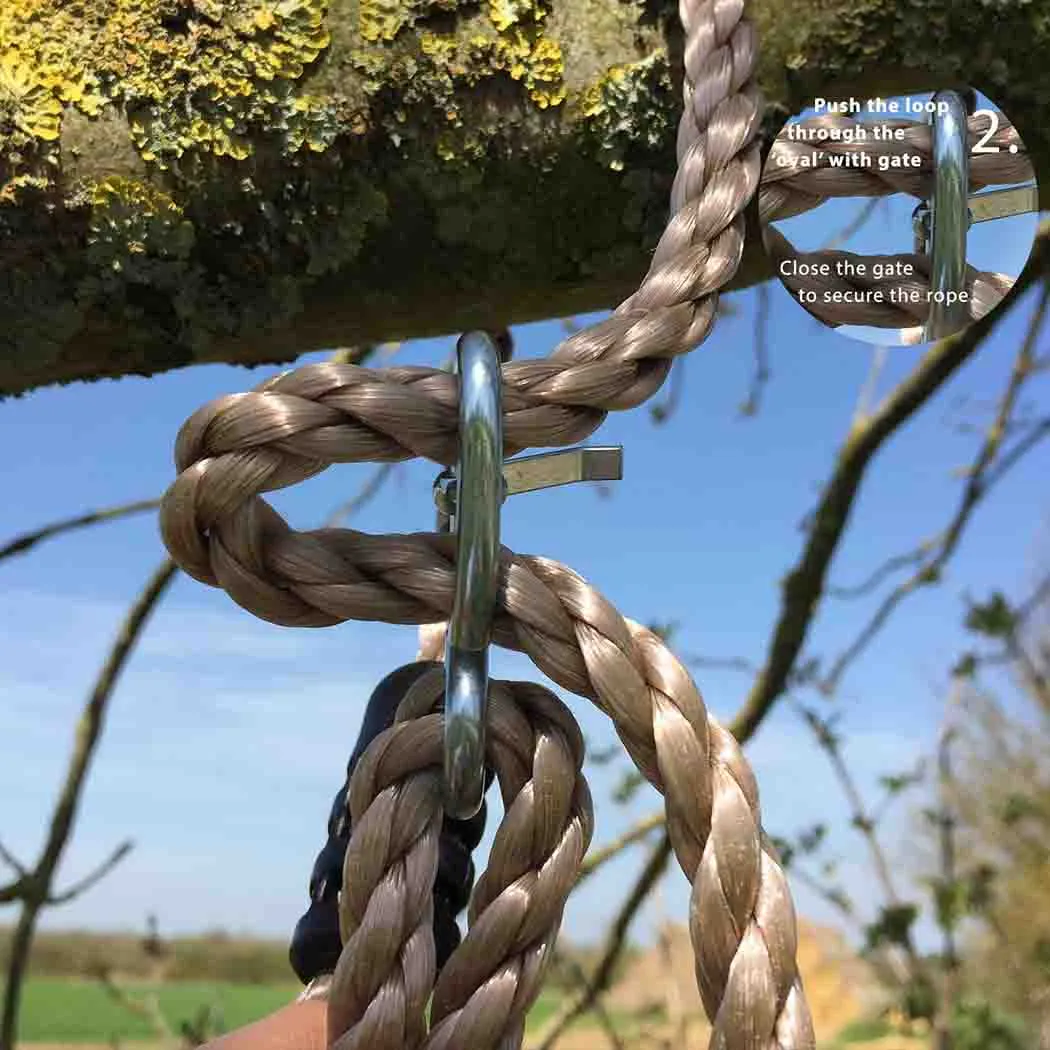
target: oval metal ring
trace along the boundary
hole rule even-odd
[[[444,778],[446,813],[457,819],[468,819],[480,809],[485,788],[485,721],[488,693],[488,648],[499,583],[500,513],[504,492],[500,354],[495,342],[484,331],[464,334],[456,346],[460,381],[459,422],[460,451],[457,470],[454,519],[457,542],[457,566],[454,605],[447,632],[445,662]]]
[[[965,289],[967,238],[970,216],[968,205],[968,132],[967,109],[963,97],[956,91],[941,91],[933,96],[934,107],[932,117],[933,185],[930,216],[931,263],[929,312],[924,332],[926,342],[943,338],[965,327],[969,319],[968,303],[959,299],[959,294]]]

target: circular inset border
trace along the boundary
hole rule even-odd
[[[1016,128],[994,103],[973,89],[889,97],[816,99],[813,105],[785,123],[766,157],[759,196],[759,214],[765,247],[777,277],[799,305],[815,318],[851,338],[884,346],[924,344],[964,328],[1002,302],[1031,252],[1038,225],[1038,190],[1031,161]]]

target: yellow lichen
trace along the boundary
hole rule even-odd
[[[362,38],[371,43],[393,40],[398,33],[412,18],[411,4],[403,0],[360,0],[359,9],[359,30]]]
[[[659,50],[639,61],[613,67],[580,94],[576,104],[589,134],[595,141],[599,155],[612,170],[624,170],[627,150],[643,145],[657,148],[672,134],[668,115],[674,90],[671,84],[666,54]]]
[[[566,98],[562,79],[564,72],[564,61],[560,45],[555,39],[544,34],[542,25],[547,15],[547,7],[536,0],[488,0],[488,18],[498,33],[491,52],[496,66],[505,69],[512,79],[523,82],[531,98],[541,109],[561,103]]]
[[[296,83],[328,47],[327,0],[136,0],[0,0],[0,47],[12,52],[14,68],[32,70],[38,94],[26,96],[25,75],[15,81],[23,97],[21,122],[30,121],[34,138],[57,138],[62,102],[73,105],[89,116],[96,116],[108,100],[121,105],[130,118],[134,141],[144,159],[166,164],[189,151],[243,159],[253,153],[253,139],[270,132],[283,136],[288,151],[332,141],[330,132],[316,133],[325,118],[316,102],[296,106]]]
[[[547,13],[544,8],[532,0],[488,0],[488,15],[489,19],[499,32],[503,32],[514,25],[530,22],[537,23],[545,18]]]
[[[194,241],[194,229],[177,203],[154,186],[130,178],[112,177],[94,183],[89,190],[89,198],[92,208],[88,240],[96,255],[103,254],[110,269],[120,269],[128,265],[128,256],[154,256],[160,259],[183,259],[188,256]]]
[[[41,192],[47,190],[50,184],[49,179],[27,174],[22,174],[9,179],[0,186],[0,204],[7,205],[17,205],[25,192]]]
[[[24,145],[26,140],[55,141],[60,135],[62,106],[51,87],[43,82],[35,69],[13,51],[8,51],[0,57],[0,135],[5,131],[15,139],[15,146]]]
[[[484,83],[503,76],[518,82],[538,110],[560,105],[566,98],[563,52],[557,40],[543,31],[551,0],[485,0],[480,11],[463,12],[454,27],[446,31],[419,24],[422,18],[437,11],[458,9],[448,0],[360,0],[358,29],[359,41],[350,53],[366,94],[377,95],[388,92],[400,100],[400,107],[383,111],[382,118],[395,145],[407,141],[401,129],[409,112],[432,114],[440,123],[432,146],[440,158],[447,160],[484,150],[484,142],[499,133],[497,123],[482,108],[473,106],[472,98],[485,98]],[[447,128],[457,129],[457,135],[448,134]]]
[[[531,98],[542,108],[558,104],[566,98],[563,82],[564,63],[560,45],[556,40],[542,35],[534,28],[514,26],[482,49],[492,67],[504,70],[511,78],[524,84]]]

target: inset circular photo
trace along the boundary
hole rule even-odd
[[[925,344],[958,332],[1000,305],[1031,254],[1039,223],[1038,185],[1029,155],[1014,125],[997,105],[977,90],[950,90],[903,96],[862,98],[822,98],[783,125],[764,163],[758,206],[764,243],[775,273],[796,302],[816,319],[850,338],[887,347]]]

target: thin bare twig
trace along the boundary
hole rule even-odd
[[[942,886],[946,892],[953,892],[956,881],[956,845],[955,841],[956,819],[950,799],[953,780],[951,757],[951,746],[956,735],[953,724],[953,715],[960,698],[963,682],[956,675],[946,704],[938,741],[938,778],[937,789],[939,800],[937,817]],[[943,969],[940,1000],[935,1015],[934,1033],[936,1050],[952,1050],[953,1043],[952,1022],[957,1000],[960,964],[955,935],[957,918],[951,909],[935,908],[941,930],[943,949],[941,963]]]
[[[8,903],[21,899],[25,892],[26,882],[29,877],[29,873],[22,863],[0,842],[0,858],[15,874],[17,880],[0,888],[0,904]]]
[[[1050,597],[1050,575],[1046,575],[1030,595],[1013,609],[1010,633],[1013,637],[1000,651],[973,654],[976,664],[982,666],[1001,666],[1017,659],[1016,649],[1019,644],[1019,637],[1023,633],[1030,618]],[[971,599],[966,600],[972,610],[975,604]]]
[[[118,865],[133,848],[134,844],[132,840],[125,840],[99,865],[88,874],[61,893],[49,895],[46,902],[49,905],[61,905],[72,901],[95,885]]]
[[[875,830],[875,822],[867,810],[855,781],[843,757],[838,739],[826,721],[811,710],[796,704],[796,709],[813,733],[818,745],[826,754],[851,809],[851,823],[862,836],[867,844],[875,874],[888,904],[896,906],[901,903],[893,880],[889,864]],[[917,975],[923,972],[924,964],[913,942],[910,931],[905,931],[902,943],[912,974]]]
[[[758,668],[754,663],[744,658],[712,658],[701,656],[691,656],[686,659],[686,663],[692,667],[736,671],[749,674],[757,674]]]
[[[866,578],[858,584],[841,586],[829,586],[825,592],[830,596],[842,599],[853,599],[861,597],[872,592],[891,575],[922,562],[943,538],[943,533],[924,541],[915,548],[902,554],[891,557],[878,567]]]
[[[763,282],[758,286],[753,341],[753,369],[747,397],[739,409],[741,415],[751,417],[757,414],[760,408],[762,395],[770,378],[768,346],[768,334],[770,303],[770,288],[768,282]]]
[[[98,973],[99,982],[110,996],[126,1010],[147,1020],[158,1036],[165,1041],[177,1041],[176,1036],[163,1013],[155,996],[144,999],[133,997],[115,981],[107,968]]]
[[[835,250],[862,229],[885,199],[881,197],[872,197],[865,202],[851,220],[821,246],[820,251]]]
[[[0,904],[5,904],[20,900],[24,897],[27,891],[27,880],[19,878],[14,882],[0,887]]]
[[[843,893],[825,884],[815,875],[796,864],[792,864],[788,878],[806,886],[833,906],[847,923],[860,933],[865,932],[866,924],[853,908],[850,902]],[[877,960],[880,972],[902,989],[908,984],[911,978],[907,962],[895,953],[888,953]]]
[[[871,365],[864,382],[859,392],[850,429],[853,430],[867,422],[870,415],[870,406],[874,403],[879,379],[888,358],[888,347],[880,345],[873,349]]]
[[[653,850],[642,872],[624,901],[607,934],[600,959],[585,988],[575,997],[564,1005],[545,1026],[535,1041],[530,1044],[530,1050],[550,1050],[572,1022],[589,1010],[609,986],[616,965],[626,945],[626,934],[635,916],[666,869],[672,854],[670,840],[665,832]]]
[[[47,906],[56,869],[71,835],[81,795],[102,729],[108,704],[121,673],[153,610],[178,571],[174,562],[166,558],[153,574],[131,608],[103,665],[78,721],[74,746],[64,783],[54,808],[48,833],[40,858],[25,882],[21,896],[22,907],[11,945],[0,1032],[0,1050],[15,1050],[19,1005],[39,913]]]
[[[909,578],[896,586],[882,602],[851,644],[840,654],[821,684],[821,689],[828,693],[834,692],[848,667],[864,650],[878,633],[897,606],[919,587],[936,580],[953,554],[976,508],[991,489],[993,481],[988,472],[994,466],[1004,438],[1006,426],[1011,418],[1023,385],[1030,377],[1035,344],[1050,302],[1050,283],[1046,283],[1017,356],[994,422],[987,433],[967,474],[968,479],[949,525],[942,532],[935,552],[924,560]],[[1006,473],[1000,469],[994,474],[994,481],[999,481]],[[1019,461],[1019,457],[1012,457],[1011,466]]]
[[[27,870],[13,854],[0,841],[0,859],[10,867],[18,877],[24,877],[28,874]]]
[[[399,464],[395,463],[383,463],[376,469],[358,492],[349,500],[335,509],[325,521],[325,527],[333,527],[342,523],[362,509],[369,501],[375,497]]]
[[[651,419],[654,423],[661,424],[667,421],[678,407],[684,387],[684,358],[676,358],[673,362],[668,380],[667,392],[662,402],[653,404],[649,410]]]
[[[823,489],[801,557],[783,582],[779,615],[769,641],[763,666],[730,729],[741,741],[752,734],[785,688],[805,641],[823,591],[827,570],[848,524],[854,502],[869,465],[879,448],[974,354],[997,323],[1023,296],[1023,292],[1050,268],[1050,224],[1043,224],[1027,265],[1014,286],[1010,297],[999,310],[990,312],[963,331],[929,348],[913,371],[875,411],[867,422],[850,431],[838,452],[832,477]]]
[[[852,824],[866,840],[876,876],[888,901],[893,904],[898,904],[900,899],[893,881],[888,861],[874,832],[874,821],[868,813],[858,788],[842,755],[838,739],[828,724],[813,711],[796,703],[796,710],[813,733],[820,749],[825,752],[849,804]]]
[[[627,1050],[616,1029],[615,1024],[599,997],[592,1005],[592,1009],[601,1026],[605,1032],[610,1045],[616,1050]],[[558,959],[569,969],[578,988],[584,991],[587,987],[588,981],[587,976],[579,962],[569,955],[559,954]]]
[[[1014,610],[1014,625],[1019,629],[1024,626],[1030,617],[1046,602],[1050,599],[1050,574],[1047,574],[1036,586],[1028,597],[1018,604]]]
[[[611,842],[590,852],[584,860],[574,890],[587,878],[592,875],[607,862],[631,846],[643,840],[655,830],[666,825],[666,816],[662,811],[653,814],[637,822],[633,827]]]
[[[1046,418],[1031,426],[1023,438],[1019,439],[1010,449],[1002,454],[995,465],[988,471],[986,483],[990,487],[999,480],[1000,476],[1006,473],[1037,444],[1044,439],[1050,436],[1050,418]]]
[[[159,499],[138,501],[89,512],[70,519],[66,519],[17,536],[0,548],[0,560],[18,554],[25,553],[42,541],[64,533],[92,525],[110,521],[156,509],[160,503]]]
[[[864,923],[855,911],[846,897],[821,881],[819,877],[808,871],[797,864],[792,864],[789,873],[789,880],[797,880],[832,905],[844,919],[858,930],[863,930]]]

